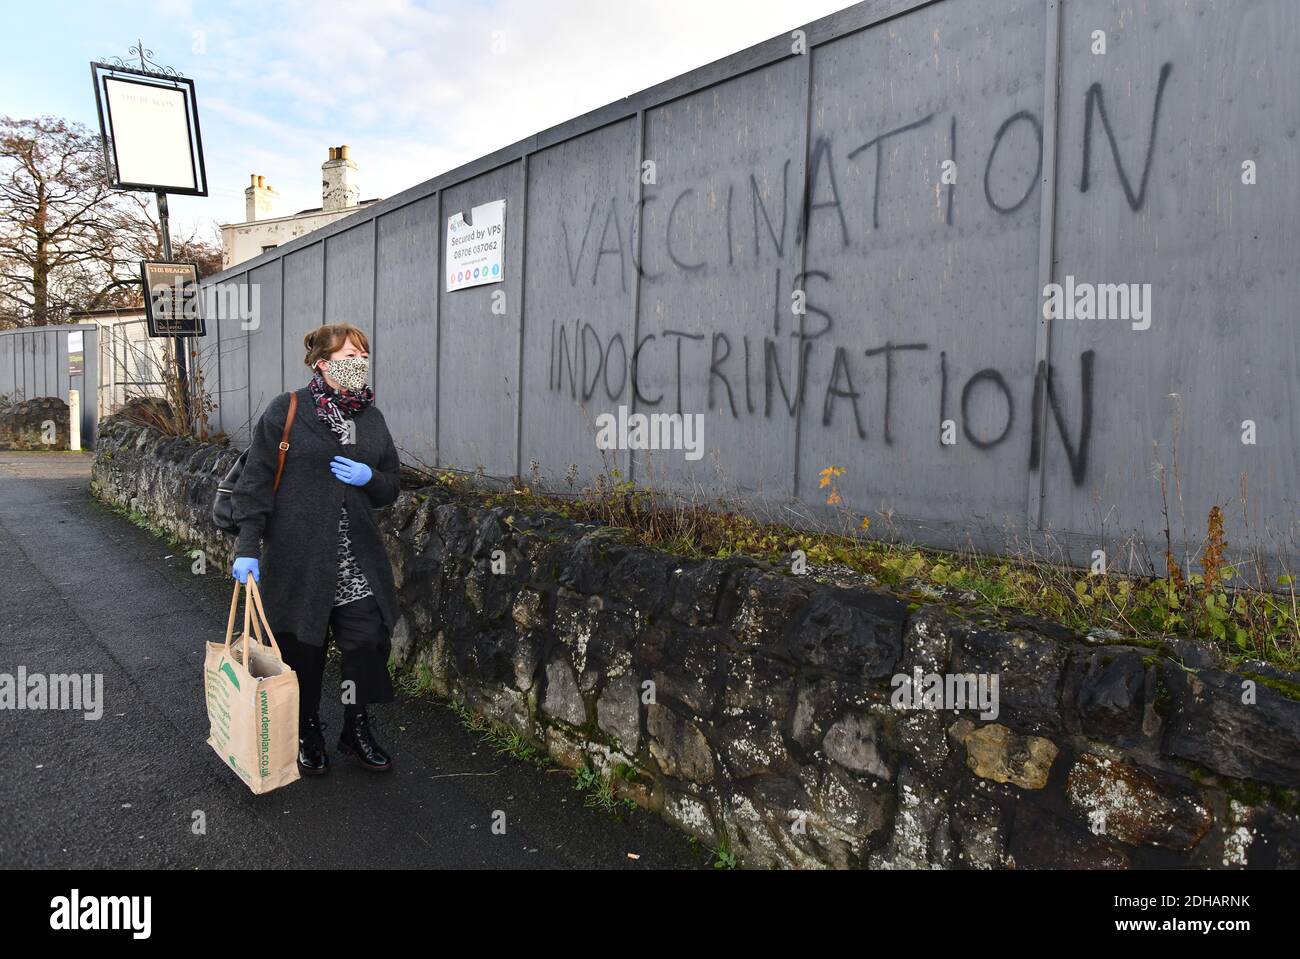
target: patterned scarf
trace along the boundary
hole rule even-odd
[[[374,391],[368,384],[359,392],[333,390],[324,379],[320,371],[316,370],[309,384],[309,388],[314,399],[314,406],[317,416],[336,433],[341,441],[346,441],[350,434],[348,420],[369,406],[374,402]]]

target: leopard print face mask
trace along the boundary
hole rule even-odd
[[[369,365],[367,357],[350,357],[342,359],[326,361],[325,371],[346,390],[352,392],[357,392],[363,389],[366,384]]]

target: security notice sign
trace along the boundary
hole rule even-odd
[[[68,372],[70,376],[79,376],[84,374],[84,349],[83,332],[79,330],[67,332],[67,340]]]
[[[473,207],[468,221],[462,210],[447,220],[446,257],[446,292],[502,281],[504,277],[503,257],[505,236],[504,231],[505,199]]]

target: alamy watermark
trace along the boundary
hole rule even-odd
[[[30,673],[21,665],[16,674],[0,673],[0,709],[29,710],[81,710],[86,720],[99,720],[103,714],[103,674],[56,674]]]
[[[620,405],[617,414],[603,413],[596,417],[597,434],[596,439],[597,447],[602,450],[684,450],[686,460],[695,461],[703,458],[703,414],[628,413],[628,406]]]
[[[1067,275],[1064,284],[1050,283],[1045,286],[1042,293],[1044,299],[1042,314],[1045,319],[1068,320],[1130,320],[1132,330],[1144,331],[1151,327],[1152,287],[1150,283],[1093,284],[1086,282],[1077,283],[1072,275]]]
[[[149,939],[151,934],[151,915],[152,897],[147,895],[97,896],[80,894],[79,889],[73,888],[68,896],[56,896],[51,901],[50,929],[57,931],[131,931],[133,939]]]
[[[911,674],[903,673],[895,674],[891,680],[891,704],[895,709],[911,710],[926,709],[939,711],[960,710],[979,710],[980,718],[987,721],[996,720],[999,714],[999,675],[995,673],[927,673],[917,666]]]

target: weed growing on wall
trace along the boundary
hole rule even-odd
[[[800,550],[814,567],[843,567],[912,598],[917,604],[938,598],[1044,617],[1080,632],[1112,631],[1122,637],[1145,638],[1170,634],[1212,642],[1230,666],[1254,658],[1288,669],[1300,668],[1300,607],[1292,574],[1267,578],[1262,548],[1253,560],[1249,577],[1223,557],[1228,547],[1226,514],[1218,505],[1208,512],[1205,538],[1193,562],[1201,571],[1181,569],[1168,546],[1165,576],[1086,571],[1064,562],[1064,551],[1021,542],[1010,556],[996,556],[975,550],[939,551],[898,540],[869,537],[870,520],[844,502],[836,481],[848,472],[840,466],[821,470],[822,488],[837,518],[811,530],[756,519],[735,503],[649,490],[630,483],[615,468],[602,474],[599,481],[569,496],[541,493],[517,476],[506,490],[484,490],[467,474],[449,469],[408,477],[413,482],[431,480],[455,493],[490,506],[545,510],[570,519],[600,523],[616,529],[625,540],[695,558],[747,555],[789,570],[791,556]]]

